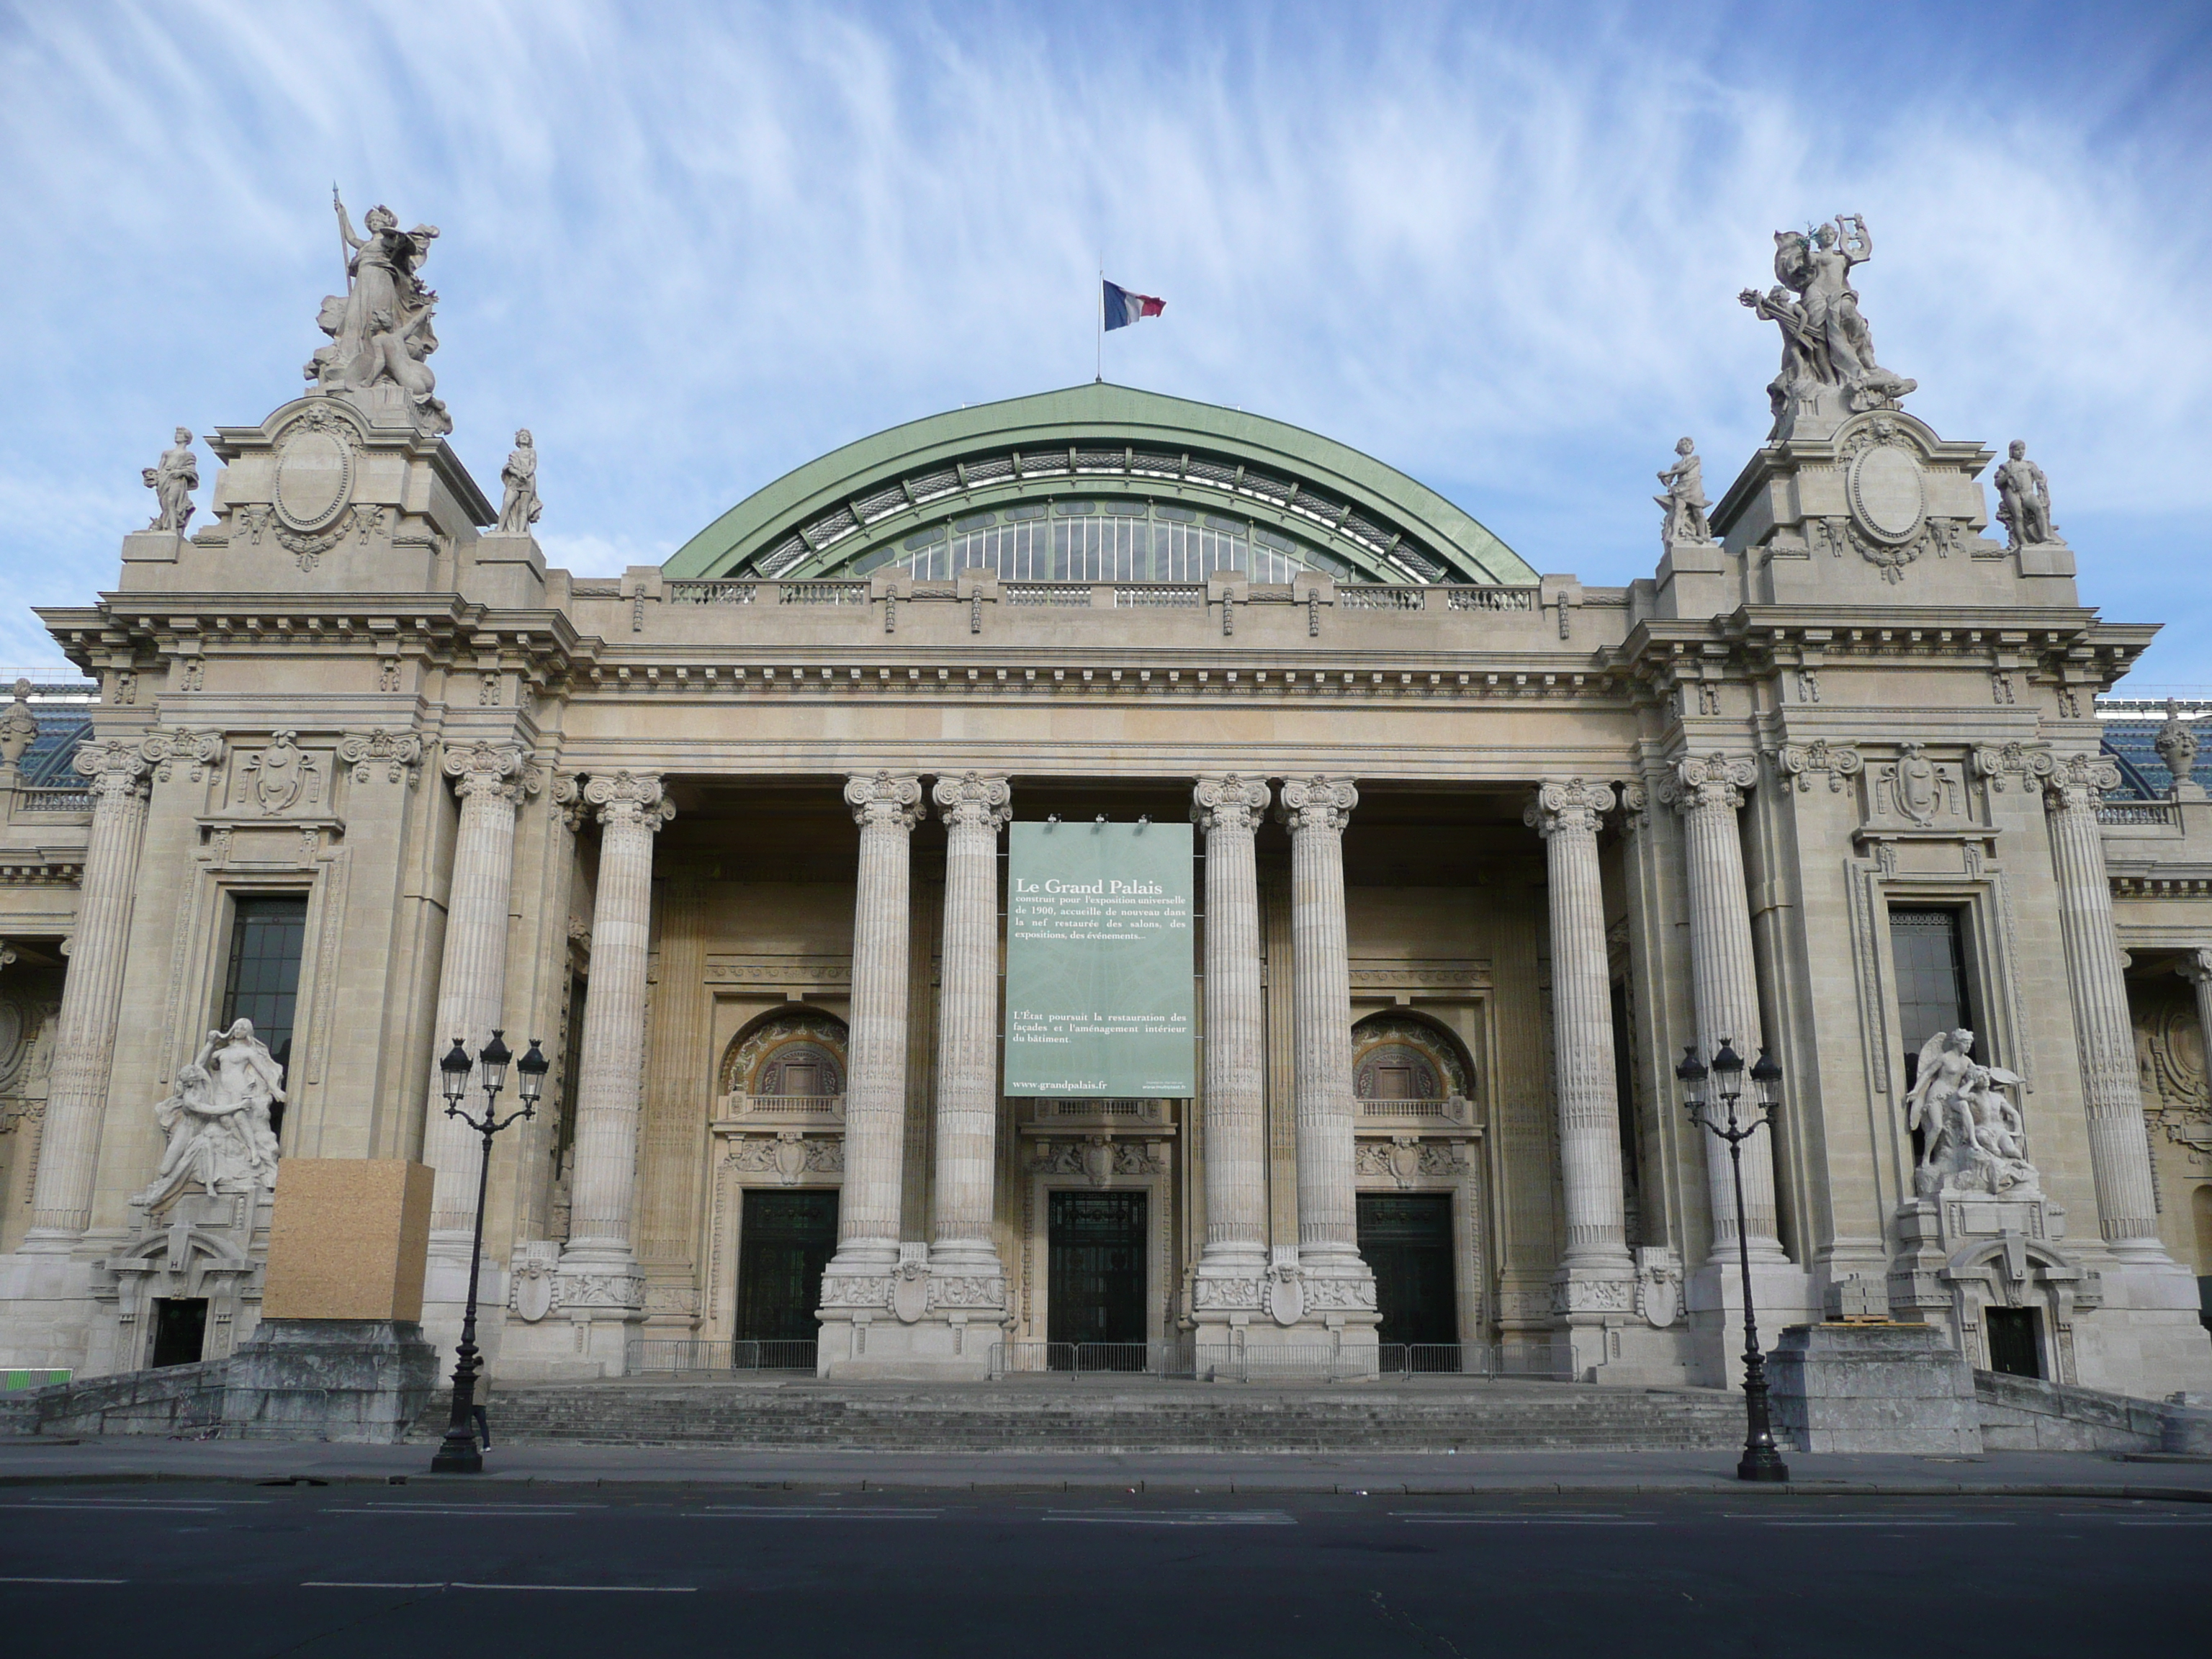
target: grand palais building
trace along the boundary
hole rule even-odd
[[[1772,437],[1703,480],[1687,441],[1654,432],[1656,571],[1621,588],[1537,571],[1482,523],[1385,462],[1275,420],[1101,382],[944,413],[860,439],[757,489],[659,563],[589,580],[546,564],[528,435],[497,480],[471,477],[428,366],[427,238],[372,214],[300,396],[168,451],[108,589],[40,616],[76,671],[0,696],[0,1364],[102,1375],[229,1354],[255,1328],[290,1160],[416,1162],[430,1170],[422,1327],[450,1354],[466,1295],[483,1142],[444,1109],[440,1059],[501,1032],[551,1060],[542,1109],[495,1139],[484,1188],[481,1340],[495,1382],[608,1377],[679,1352],[856,1378],[977,1378],[1083,1344],[1360,1368],[1385,1349],[1530,1353],[1589,1383],[1725,1385],[1739,1361],[1738,1219],[1726,1148],[1682,1109],[1684,1051],[1771,1056],[1780,1104],[1744,1149],[1743,1230],[1762,1331],[1849,1314],[1933,1324],[1976,1366],[2150,1399],[2212,1387],[2199,1275],[2212,1275],[2212,827],[2191,715],[2112,696],[2156,629],[2085,609],[2048,484],[2027,455],[1934,433],[1875,356],[1837,239],[1788,239],[1756,318],[1783,337]]]

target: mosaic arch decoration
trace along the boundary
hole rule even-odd
[[[724,1095],[834,1097],[845,1093],[848,1029],[844,1022],[823,1012],[806,1010],[776,1013],[757,1020],[731,1040],[719,1071],[720,1091]]]
[[[1254,581],[1289,582],[1299,570],[1321,571],[1348,584],[1534,586],[1537,574],[1486,527],[1417,481],[1334,440],[1244,412],[1102,383],[943,413],[848,445],[765,486],[698,533],[663,567],[669,579],[848,580],[899,569],[920,580],[949,580],[961,568],[983,565],[1013,580],[1198,582],[1218,572],[1241,571]]]
[[[1354,1097],[1365,1100],[1474,1098],[1473,1074],[1455,1038],[1429,1021],[1399,1014],[1377,1014],[1358,1022],[1352,1030]]]

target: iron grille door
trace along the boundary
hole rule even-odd
[[[1145,1242],[1147,1195],[1141,1192],[1054,1192],[1048,1194],[1048,1340],[1054,1343],[1139,1343],[1145,1340]]]
[[[1358,1194],[1357,1200],[1357,1230],[1359,1251],[1376,1276],[1381,1340],[1383,1343],[1449,1344],[1458,1341],[1449,1194]]]
[[[833,1190],[751,1190],[743,1195],[738,1273],[738,1337],[740,1340],[811,1341],[818,1337],[817,1309],[823,1269],[836,1246],[838,1194]]]

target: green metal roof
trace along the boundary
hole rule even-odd
[[[1096,383],[939,414],[864,438],[799,467],[748,497],[696,535],[663,566],[671,578],[704,578],[738,574],[804,578],[835,574],[866,553],[923,527],[984,506],[1055,495],[1130,495],[1238,517],[1322,552],[1355,581],[1533,585],[1537,574],[1486,527],[1427,487],[1370,457],[1321,435],[1260,416],[1110,384]]]

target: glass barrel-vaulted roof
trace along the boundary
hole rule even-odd
[[[1018,580],[1194,581],[1221,569],[1244,570],[1256,581],[1287,581],[1297,568],[1322,570],[1349,583],[1529,585],[1536,573],[1484,526],[1428,488],[1370,457],[1322,436],[1259,416],[1102,382],[945,413],[889,429],[830,453],[761,489],[695,536],[663,566],[670,577],[854,577],[890,567],[933,579],[978,564]]]

